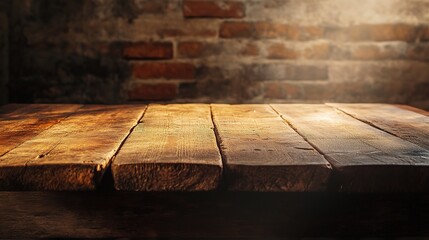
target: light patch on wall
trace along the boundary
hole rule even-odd
[[[429,1],[425,0],[367,0],[354,1],[348,0],[316,0],[286,1],[282,0],[272,1],[259,0],[251,3],[248,7],[248,15],[253,17],[258,20],[266,20],[281,21],[290,23],[311,24],[317,24],[340,25],[345,26],[354,24],[377,23],[396,22],[413,24],[419,21],[424,21],[429,22],[429,11],[427,11],[429,5]]]
[[[415,14],[403,10],[414,4],[408,1],[396,0],[377,0],[379,1],[367,0],[354,1],[344,0],[328,1],[314,1],[315,5],[308,5],[314,7],[318,7],[317,12],[321,14],[335,13],[334,17],[338,24],[345,25],[368,23],[383,23],[387,22],[416,23],[418,19]],[[325,18],[330,17],[325,15]]]

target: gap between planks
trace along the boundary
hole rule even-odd
[[[308,140],[308,138],[299,131],[298,130],[292,123],[282,117],[282,115],[270,104],[268,104],[273,111],[277,113],[278,116],[282,119],[285,124],[291,128],[299,135],[310,145],[321,155],[322,155],[325,160],[330,163],[330,167],[332,167],[332,165],[329,160],[329,156],[328,156],[320,149],[314,144]]]
[[[121,150],[126,141],[132,133],[137,126],[139,124],[140,124],[148,108],[146,105],[143,111],[143,112],[140,117],[132,127],[130,128],[128,133],[120,143],[118,148],[117,150],[112,157],[109,162],[107,166],[106,165],[106,170],[112,171],[111,170],[111,165],[114,160]]]
[[[298,134],[284,122],[282,118],[267,104],[212,104],[212,116],[224,163],[224,181],[228,190],[246,191],[279,192],[325,191],[332,168],[327,160],[321,155]]]
[[[367,124],[375,128],[399,138],[417,145],[426,149],[429,149],[429,119],[423,110],[417,111],[411,107],[407,107],[384,104],[348,104],[328,103],[327,105],[332,107],[357,120]],[[399,117],[407,114],[407,118]]]
[[[30,140],[25,141],[21,148],[17,148],[7,155],[1,170],[2,181],[1,187],[7,189],[48,190],[85,190],[96,189],[113,158],[144,114],[148,106],[144,105],[126,106],[123,110],[120,105],[113,107],[98,105],[83,105],[66,118],[52,126],[49,131],[46,130]],[[69,152],[73,149],[77,151],[79,147],[83,147],[85,151],[78,158],[60,155],[65,151]],[[111,125],[113,133],[119,134],[122,130],[124,135],[118,137],[104,142],[100,142],[103,136],[107,137]],[[96,111],[104,125],[97,127],[99,119],[92,117],[91,111]],[[36,147],[42,153],[26,151],[31,146]],[[72,141],[72,149],[67,149],[68,140]],[[125,115],[119,117],[117,125],[115,119],[116,114]],[[92,147],[97,155],[89,155]],[[83,128],[79,124],[79,120],[84,121]],[[43,158],[42,164],[35,160]],[[59,144],[63,145],[60,150],[56,148]],[[55,157],[49,154],[55,150]],[[79,126],[78,132],[72,128]],[[19,162],[11,162],[15,157]],[[33,170],[29,172],[29,162]],[[44,141],[47,147],[40,146]],[[132,121],[125,122],[129,116]],[[104,144],[110,145],[100,148]],[[89,145],[85,144],[86,139]],[[77,140],[82,137],[82,141]],[[10,166],[6,165],[10,162]]]
[[[219,135],[219,133],[216,125],[214,120],[213,111],[213,104],[211,104],[209,105],[210,109],[210,116],[213,127],[213,131],[215,138],[217,147],[221,157],[222,167],[222,171],[223,171],[222,175],[224,176],[224,173],[226,164],[225,160],[225,156],[221,148],[222,141]],[[221,189],[226,188],[224,181],[220,181],[220,182],[218,187]]]
[[[115,189],[129,191],[202,191],[216,189],[222,176],[222,160],[213,129],[214,129],[211,117],[210,105],[206,104],[150,104],[142,120],[136,127],[112,163],[111,167]]]
[[[428,184],[428,164],[424,160],[429,153],[424,148],[372,126],[351,116],[331,106],[324,104],[304,106],[296,105],[286,105],[278,104],[273,106],[283,119],[291,123],[301,135],[305,136],[308,141],[316,145],[334,167],[334,179],[331,184],[337,191],[358,192],[370,192],[379,191],[383,192],[426,191]],[[311,118],[311,116],[318,116],[322,113],[321,118]]]

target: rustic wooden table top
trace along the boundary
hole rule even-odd
[[[198,191],[221,189],[243,191],[274,192],[429,192],[429,113],[406,106],[379,104],[270,104],[233,105],[219,104],[81,105],[10,104],[0,107],[0,190],[94,190],[100,188],[107,176],[113,177],[112,189],[131,191]]]

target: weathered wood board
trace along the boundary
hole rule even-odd
[[[52,126],[68,116],[78,109],[82,105],[42,104],[10,104],[0,107],[0,156],[1,156],[26,141],[36,136],[36,135]]]
[[[273,106],[296,130],[325,155],[334,168],[334,186],[338,191],[355,192],[394,192],[427,191],[429,187],[429,151],[407,141],[380,130],[353,118],[334,108],[323,104],[316,105],[294,104],[274,104]]]
[[[231,190],[252,191],[319,191],[325,189],[331,170],[329,163],[309,144],[291,128],[273,111],[269,105],[225,105],[213,104],[212,109],[213,118],[220,143],[220,147],[224,158],[225,166],[226,187]]]
[[[395,104],[397,105],[392,105],[402,109],[411,111],[427,116],[429,116],[429,112],[423,109],[420,109],[412,106],[400,104]]]
[[[146,107],[141,105],[106,106],[88,105],[79,109],[72,115],[8,152],[0,158],[0,189],[48,190],[88,190],[95,189],[111,159],[132,127],[136,125]]]
[[[393,105],[383,104],[328,104],[331,106],[335,107],[357,119],[381,129],[403,139],[404,139],[429,150],[429,117],[415,112],[406,110]]]
[[[354,192],[420,192],[429,190],[429,118],[424,111],[419,111],[403,106],[379,104],[281,104],[265,105],[185,104],[151,105],[141,120],[147,106],[141,105],[125,105],[119,106],[39,104],[11,104],[0,107],[0,190],[89,190],[97,188],[106,169],[113,160],[112,169],[115,188],[120,190],[143,191],[193,191],[214,189],[221,185],[229,190],[250,191],[322,191],[327,188],[335,191]]]
[[[136,127],[123,146],[113,162],[112,171],[116,190],[144,191],[193,191],[214,189],[218,186],[222,172],[222,160],[218,149],[211,119],[210,106],[205,104],[172,104],[168,105],[150,105],[141,122]]]

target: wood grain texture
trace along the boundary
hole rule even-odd
[[[291,128],[267,105],[225,105],[213,104],[212,109],[213,119],[215,124],[225,165],[226,187],[231,190],[252,191],[319,191],[325,189],[331,170],[328,162],[309,144]]]
[[[82,105],[56,104],[10,104],[0,107],[0,156],[1,156],[26,141],[34,137],[43,131],[54,125],[62,120],[78,109]]]
[[[203,104],[171,104],[169,105],[150,105],[141,123],[137,125],[114,160],[112,166],[112,171],[116,189],[121,190],[144,191],[192,191],[213,189],[218,186],[222,171],[222,160],[218,149],[211,119],[210,106]]]
[[[429,187],[429,151],[409,142],[394,136],[355,119],[332,107],[320,104],[309,105],[299,104],[274,104],[273,107],[302,135],[325,155],[334,168],[334,186],[338,191],[357,192],[376,192],[427,191]]]
[[[416,144],[426,149],[429,149],[429,117],[415,112],[406,110],[392,105],[382,104],[328,104],[331,106],[335,107],[357,119],[374,126],[401,138]]]
[[[396,105],[392,105],[402,109],[411,111],[427,116],[429,116],[429,112],[423,109],[420,109],[412,106],[399,104],[394,104]]]
[[[123,140],[129,133],[130,129],[135,125],[145,110],[145,105],[107,106],[88,105],[77,110],[74,114],[10,151],[0,158],[0,188],[5,189],[48,190],[88,190],[95,189],[112,157],[115,153]]]

